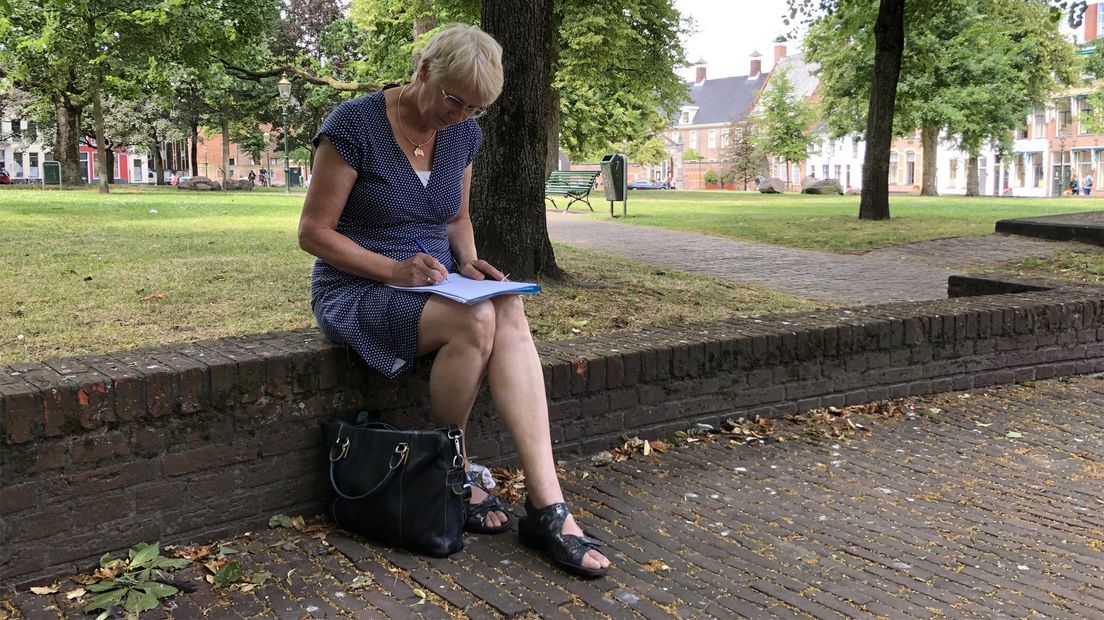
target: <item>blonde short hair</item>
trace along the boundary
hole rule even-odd
[[[498,98],[503,85],[502,49],[498,42],[479,28],[464,24],[452,24],[434,34],[414,59],[414,74],[412,79],[416,79],[423,66],[427,67],[428,77],[438,83],[445,80],[460,82],[472,88],[488,104]]]

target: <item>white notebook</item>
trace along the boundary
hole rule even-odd
[[[511,294],[533,294],[541,292],[539,284],[527,282],[499,281],[490,279],[480,280],[475,280],[456,273],[450,273],[447,280],[441,283],[423,286],[406,287],[387,285],[400,290],[426,292],[440,295],[465,304],[473,304],[486,299],[500,295]]]

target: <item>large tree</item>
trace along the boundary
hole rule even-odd
[[[497,39],[504,48],[503,65],[505,79],[502,93],[482,122],[485,136],[480,155],[474,164],[471,198],[471,212],[480,256],[518,278],[527,278],[541,272],[553,276],[560,274],[547,233],[544,204],[545,148],[554,120],[553,112],[552,83],[555,38],[552,8],[553,0],[484,0],[481,18],[481,27]]]
[[[981,145],[1007,143],[1007,135],[1021,123],[1031,107],[1040,104],[1058,83],[1069,83],[1078,66],[1071,46],[1059,32],[1052,12],[1043,4],[1018,0],[945,0],[934,11],[932,5],[912,4],[907,6],[905,45],[894,110],[894,135],[907,135],[920,128],[923,148],[922,195],[936,195],[936,154],[941,135],[969,153],[974,163]],[[804,41],[808,58],[819,65],[827,124],[833,136],[862,132],[866,122],[864,111],[871,95],[868,77],[873,67],[873,41],[867,25],[878,7],[871,3],[855,3],[817,21]],[[971,163],[967,194],[978,194],[976,166]]]
[[[791,182],[791,164],[807,159],[809,147],[814,138],[810,131],[814,116],[812,108],[806,99],[797,96],[785,68],[774,70],[770,78],[766,92],[762,95],[759,111],[752,120],[756,133],[753,142],[759,151],[766,154],[782,157],[786,162],[787,180]]]
[[[872,85],[868,108],[862,196],[860,206],[860,219],[889,219],[888,188],[888,165],[893,133],[894,106],[904,47],[905,16],[905,0],[881,0],[874,23],[875,49],[874,63],[870,77]],[[857,3],[868,3],[873,0],[787,0],[790,10],[784,17],[786,23],[807,23],[821,16],[852,7]],[[1019,0],[1025,2],[1048,4],[1057,12],[1068,11],[1070,26],[1079,26],[1087,2],[1075,0]],[[938,11],[945,0],[910,0],[909,4],[930,11]]]

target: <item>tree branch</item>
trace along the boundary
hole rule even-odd
[[[340,91],[374,91],[379,89],[381,85],[372,83],[356,82],[344,82],[328,76],[317,76],[294,65],[287,65],[261,70],[252,70],[237,66],[220,58],[219,60],[230,73],[242,79],[247,79],[259,82],[264,78],[273,77],[286,73],[296,76],[309,83],[321,86],[327,86]]]

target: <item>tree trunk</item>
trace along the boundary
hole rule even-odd
[[[62,95],[54,94],[54,101],[57,124],[57,131],[55,149],[55,155],[60,163],[62,182],[64,186],[80,186],[84,183],[82,179],[79,152],[79,115],[80,109],[76,107]]]
[[[939,127],[931,123],[925,123],[921,130],[921,137],[923,156],[923,169],[920,195],[925,196],[938,196],[937,167],[937,153],[939,134]]]
[[[229,168],[230,138],[230,131],[228,115],[223,112],[221,120],[222,142],[222,186],[225,190],[230,176]],[[273,176],[270,171],[269,178]],[[285,126],[284,131],[287,131]],[[285,183],[288,181],[285,178]]]
[[[528,279],[540,274],[559,278],[563,274],[557,265],[548,235],[545,214],[544,185],[548,138],[553,120],[551,88],[555,38],[553,23],[553,0],[483,0],[481,14],[481,27],[501,44],[504,50],[503,65],[505,78],[503,92],[483,120],[484,142],[475,162],[471,195],[471,213],[479,255],[516,279]]]
[[[99,85],[95,79],[92,88],[93,109],[96,140],[96,152],[95,156],[98,181],[98,191],[102,194],[110,193],[107,181],[108,173],[107,169],[105,135],[101,96]]]
[[[115,154],[112,147],[109,145],[105,145],[105,168],[108,172],[107,179],[107,184],[114,184]]]
[[[190,128],[190,150],[191,176],[199,176],[198,163],[198,124],[192,121]]]
[[[866,137],[867,142],[864,160],[863,179],[859,218],[866,220],[884,220],[890,217],[888,197],[888,176],[889,156],[892,144],[895,99],[901,64],[904,40],[904,0],[881,0],[875,27],[876,48],[873,81],[868,111]]]
[[[971,151],[966,161],[967,167],[967,171],[966,196],[979,196],[979,183],[978,160],[977,154]]]
[[[154,165],[155,179],[155,185],[161,186],[165,184],[164,173],[164,161],[161,154],[160,145],[159,141],[154,137],[151,142],[149,147],[152,155]]]

